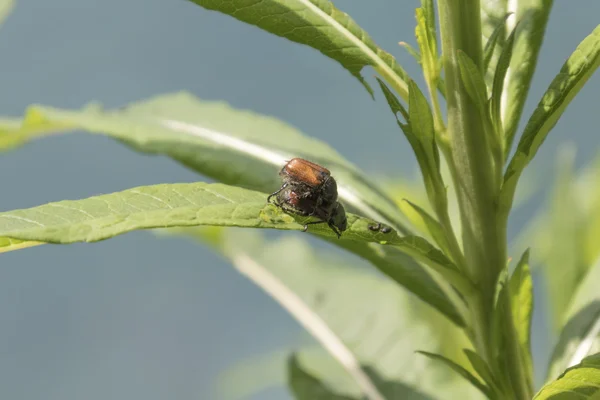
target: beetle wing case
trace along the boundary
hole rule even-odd
[[[280,173],[283,179],[311,186],[318,186],[327,181],[330,176],[330,171],[327,169],[321,166],[306,160],[299,158],[292,158],[282,169]]]

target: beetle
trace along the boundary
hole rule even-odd
[[[337,183],[328,170],[322,166],[300,158],[293,158],[284,165],[279,174],[282,179],[283,183],[280,189],[270,195],[266,201],[270,202],[275,196],[275,204],[285,211],[304,216],[313,216],[319,218],[319,221],[305,223],[304,231],[308,230],[308,225],[312,224],[325,223],[340,237],[342,232],[347,229],[347,221],[344,207],[337,200]]]
[[[390,233],[392,229],[390,227],[384,226],[380,223],[375,224],[377,225],[370,225],[369,224],[368,229],[375,232],[380,232],[385,234]]]
[[[331,175],[329,170],[317,164],[301,158],[293,158],[284,165],[278,174],[282,178],[283,184],[280,190],[284,190],[289,185],[293,186],[297,195],[304,197],[315,197],[315,207],[319,208],[323,207],[328,208],[334,206],[337,200],[337,184],[335,180]],[[279,192],[275,192],[269,198],[277,194]]]

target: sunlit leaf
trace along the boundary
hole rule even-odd
[[[250,4],[244,0],[189,0],[207,9],[218,11],[292,41],[310,46],[338,62],[362,83],[372,95],[372,90],[360,74],[363,67],[372,65],[404,99],[408,98],[406,73],[391,55],[378,47],[364,30],[347,14],[339,10],[328,0],[269,0],[257,1]]]
[[[442,362],[465,379],[478,389],[485,395],[490,399],[494,398],[493,394],[488,386],[487,386],[462,366],[449,359],[438,354],[431,353],[429,352],[419,351],[419,353],[428,357]]]
[[[555,380],[562,371],[579,363],[584,357],[595,353],[600,352],[600,299],[593,301],[581,309],[572,317],[568,321],[561,331],[559,339],[554,349],[548,372],[548,379]]]
[[[490,65],[491,60],[496,49],[496,46],[500,38],[505,32],[505,28],[506,19],[513,13],[507,13],[503,19],[499,21],[496,27],[494,28],[485,45],[483,59],[483,70],[487,71]]]
[[[287,372],[288,370],[288,384],[296,400],[317,400],[321,399],[326,400],[348,400],[359,399],[334,393],[334,391],[325,384],[304,370],[299,363],[295,355],[289,357]]]
[[[433,332],[428,320],[423,319],[422,307],[416,307],[415,299],[400,289],[396,283],[368,269],[356,268],[351,259],[338,257],[326,249],[314,250],[298,237],[287,236],[274,242],[266,242],[254,232],[226,229],[219,236],[211,235],[209,241],[243,273],[269,293],[270,289],[263,286],[261,276],[267,274],[284,286],[325,322],[332,331],[352,352],[361,365],[372,368],[387,383],[399,382],[412,388],[416,385],[427,394],[435,395],[440,386],[455,393],[472,390],[443,370],[439,370],[428,360],[415,354],[414,350],[419,347],[438,352],[437,332]],[[360,392],[346,374],[339,375],[332,381],[322,359],[307,363],[301,356],[302,366],[309,366],[315,376],[327,382],[338,393],[348,396],[357,396]],[[203,239],[205,229],[179,229],[172,232]],[[252,271],[239,264],[240,260],[254,260]],[[453,330],[459,330],[447,322],[446,335],[453,335]],[[442,320],[438,315],[431,313],[431,320]],[[376,382],[369,370],[364,370]],[[391,258],[388,262],[402,262]]]
[[[451,254],[450,247],[444,232],[443,228],[439,222],[425,210],[419,206],[407,200],[403,200],[401,208],[405,214],[415,226],[423,226],[444,252],[446,254]]]
[[[350,210],[391,225],[395,228],[408,233],[407,222],[393,202],[372,181],[325,143],[303,135],[296,129],[278,120],[246,111],[236,110],[221,102],[203,102],[188,93],[177,93],[160,96],[113,111],[104,111],[97,105],[91,105],[79,111],[69,111],[35,105],[29,109],[22,124],[17,124],[13,121],[3,125],[0,120],[0,149],[40,136],[77,129],[109,136],[141,152],[166,155],[201,173],[224,183],[269,193],[274,191],[281,185],[278,172],[286,161],[294,157],[303,157],[327,167],[337,179],[340,200]]]
[[[465,326],[465,321],[456,308],[455,303],[436,281],[431,277],[430,273],[409,257],[397,249],[387,246],[372,246],[366,243],[360,244],[355,242],[349,243],[339,242],[341,246],[372,263],[378,269],[393,280],[439,311],[458,326]]]
[[[480,357],[477,353],[469,349],[464,349],[464,352],[467,357],[473,368],[483,380],[489,387],[494,387],[496,380],[487,362]]]
[[[398,121],[400,127],[403,131],[413,150],[417,159],[423,178],[427,195],[432,206],[436,211],[447,210],[447,198],[446,189],[440,171],[440,164],[439,151],[436,144],[433,116],[427,100],[417,85],[413,81],[409,81],[409,117],[408,124],[402,124]],[[394,104],[390,103],[390,107],[395,114]]]
[[[501,103],[504,90],[504,83],[512,57],[513,49],[513,44],[515,39],[516,29],[511,32],[511,33],[507,39],[500,54],[494,74],[491,93],[490,104],[491,117],[497,131],[503,132],[503,122],[501,114]]]
[[[595,354],[584,359],[577,365],[568,369],[553,382],[546,385],[535,395],[534,400],[559,400],[582,399],[588,399],[595,398],[600,390],[600,354]]]
[[[501,211],[506,214],[510,211],[514,195],[519,178],[524,169],[533,158],[541,145],[562,114],[575,96],[600,65],[600,24],[589,36],[582,41],[563,66],[560,72],[554,79],[527,123],[517,149],[510,162],[505,175],[500,200]]]
[[[505,148],[506,154],[509,154],[521,116],[538,60],[539,52],[543,42],[546,27],[554,0],[519,0],[510,4],[515,8],[506,11],[515,12],[514,16],[509,17],[509,29],[516,28],[516,38],[514,43],[507,83],[504,89],[505,104],[503,112],[504,130],[506,139]]]
[[[92,242],[107,239],[131,231],[141,229],[207,225],[287,229],[301,230],[308,219],[286,214],[276,207],[266,203],[267,194],[221,184],[198,183],[168,184],[140,187],[119,192],[80,200],[51,203],[29,209],[0,212],[0,238],[7,238],[54,243]],[[373,222],[348,214],[349,229],[342,236],[346,239],[381,241],[381,235],[367,228]],[[423,253],[427,250],[420,241],[399,237],[394,231],[386,235],[400,246],[412,248]],[[311,225],[310,231],[328,236],[334,235],[330,228],[320,225]],[[13,241],[2,239],[3,245],[12,246]],[[435,252],[428,255],[436,258]]]
[[[518,341],[521,348],[520,354],[523,359],[520,361],[529,375],[532,376],[533,370],[533,366],[531,356],[531,345],[530,341],[531,329],[531,323],[533,312],[533,283],[529,263],[529,251],[526,251],[518,263],[509,280],[510,293],[511,311]]]
[[[461,77],[466,90],[469,95],[482,112],[487,112],[488,97],[484,77],[471,58],[465,53],[459,50],[458,53],[458,58]]]
[[[491,59],[484,65],[488,66],[484,71],[486,78],[486,82],[490,83],[493,78],[493,73],[498,57],[502,50],[506,37],[505,20],[508,13],[508,0],[480,0],[481,14],[482,42],[486,44],[484,51],[484,57],[486,48],[491,54],[486,55]],[[487,45],[494,41],[494,48],[490,49]]]
[[[574,166],[576,154],[568,148],[559,155],[558,174],[551,198],[550,212],[545,219],[551,223],[547,229],[550,236],[546,237],[544,267],[546,285],[551,307],[552,324],[555,329],[560,328],[564,322],[565,314],[580,282],[589,266],[583,263],[581,251],[583,240],[585,217],[580,206],[579,199],[575,184]],[[552,236],[560,233],[562,241],[552,241]]]

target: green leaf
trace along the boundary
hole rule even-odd
[[[356,398],[346,396],[335,393],[323,383],[303,369],[299,363],[295,355],[294,354],[289,357],[287,372],[288,370],[288,384],[296,400],[330,400],[351,400]]]
[[[235,364],[226,367],[224,371],[220,372],[216,384],[216,398],[223,400],[234,400],[247,399],[269,389],[274,388],[285,387],[287,380],[287,371],[285,367],[290,354],[293,350],[286,348],[268,349],[264,349],[258,354],[247,356],[240,360],[236,360]]]
[[[503,125],[503,119],[501,113],[501,103],[504,90],[504,83],[511,61],[513,50],[513,44],[515,39],[516,29],[514,29],[509,36],[503,48],[497,63],[493,79],[490,103],[491,117],[497,132],[504,132]]]
[[[505,325],[503,318],[505,314],[504,308],[509,307],[506,300],[508,296],[505,295],[505,291],[508,284],[508,268],[504,267],[501,271],[497,279],[494,295],[494,306],[491,318],[492,323],[491,334],[492,338],[491,341],[493,345],[494,352],[493,357],[499,360],[498,364],[502,365],[505,361],[506,355],[504,351],[506,347],[506,341],[504,325]]]
[[[139,229],[208,225],[301,230],[308,219],[286,214],[273,205],[266,205],[266,194],[220,184],[193,183],[189,184],[169,184],[141,187],[120,192],[76,201],[62,201],[28,209],[0,213],[0,238],[7,238],[54,243],[94,242]],[[416,237],[399,237],[396,232],[384,233],[373,232],[368,228],[373,222],[348,214],[348,227],[342,238],[360,241],[371,240],[381,243],[393,244],[405,252],[452,276],[459,276],[454,265],[440,252],[423,239]],[[426,272],[416,273],[421,268],[410,265],[405,273],[395,269],[393,276],[403,283],[413,285],[417,294],[434,304],[456,321],[460,320],[450,304],[446,306],[447,298],[430,298],[429,294],[436,292],[435,283]],[[333,233],[327,226],[315,225],[309,231],[331,237]],[[11,245],[11,241],[3,239],[4,243]],[[404,274],[405,278],[398,278]]]
[[[438,77],[440,76],[441,64],[437,52],[437,44],[434,7],[432,0],[421,0],[422,7],[416,9],[416,16],[417,24],[415,32],[420,51],[420,63],[422,67],[426,82],[430,87],[432,93],[437,85]]]
[[[500,37],[505,31],[505,25],[506,21],[513,13],[509,11],[502,20],[498,22],[496,27],[492,32],[487,41],[484,49],[483,62],[483,70],[487,71],[490,65],[490,63]]]
[[[583,399],[588,399],[597,398],[600,388],[600,354],[595,354],[584,359],[577,365],[566,370],[557,380],[546,385],[535,395],[534,400],[543,400],[547,399],[556,400]]]
[[[190,0],[205,8],[225,13],[239,20],[256,26],[278,36],[284,37],[292,41],[310,46],[338,62],[362,83],[372,95],[372,90],[360,74],[363,67],[371,66],[384,77],[404,99],[408,99],[407,84],[407,74],[391,55],[378,47],[363,29],[347,14],[335,8],[331,2],[326,0],[266,0],[249,3],[245,0]]]
[[[286,214],[274,205],[266,205],[266,194],[221,184],[209,184],[200,182],[188,184],[166,184],[140,187],[106,195],[97,196],[81,200],[52,203],[28,209],[0,213],[0,238],[6,238],[53,243],[93,242],[106,239],[131,231],[141,229],[207,225],[287,229],[301,230],[304,223],[310,219]],[[346,239],[381,241],[382,234],[371,231],[368,227],[373,222],[348,214],[348,229],[342,236]],[[411,239],[401,238],[394,232],[385,234],[400,246],[410,247]],[[327,236],[334,235],[329,228],[321,225],[313,225],[309,231]],[[426,251],[421,243],[419,250]],[[6,245],[12,242],[2,239]],[[434,251],[430,256],[435,259]]]
[[[426,34],[428,46],[432,59],[438,59],[437,50],[438,48],[437,41],[435,8],[433,0],[421,0],[421,8],[417,10],[417,15],[421,14],[423,18],[425,23],[424,27],[425,29],[421,32]]]
[[[413,260],[395,248],[387,246],[382,247],[375,245],[339,242],[341,246],[368,261],[393,280],[439,311],[458,326],[465,326],[465,321],[457,310],[456,305],[457,300],[452,300],[449,296],[431,276],[430,273]],[[424,249],[407,250],[406,246],[403,251],[414,254],[423,253]],[[453,268],[450,266],[441,268]]]
[[[496,381],[490,368],[487,362],[481,358],[478,354],[473,351],[469,349],[462,349],[467,357],[473,368],[490,388],[496,388]]]
[[[407,42],[402,41],[398,43],[401,47],[405,48],[408,53],[413,57],[418,64],[421,64],[421,57],[420,52]]]
[[[513,54],[507,82],[507,86],[504,90],[505,94],[505,109],[503,113],[503,120],[505,140],[505,155],[509,154],[523,110],[537,63],[540,49],[544,39],[546,27],[554,0],[519,0],[516,4],[515,15],[517,35],[513,47]]]
[[[409,82],[410,93],[409,100],[409,109],[408,113],[401,106],[398,100],[390,90],[380,81],[380,85],[390,108],[396,118],[398,124],[404,133],[416,156],[423,178],[427,195],[431,205],[438,214],[447,212],[448,204],[446,189],[440,170],[440,164],[439,151],[435,139],[435,132],[431,110],[425,97],[413,80]],[[404,124],[398,119],[397,112],[402,113],[408,124]]]
[[[586,356],[596,353],[600,351],[600,300],[594,300],[580,310],[572,317],[568,321],[562,330],[557,344],[554,349],[550,363],[547,378],[554,380],[564,370],[577,364]],[[597,288],[597,280],[595,285]]]
[[[487,386],[462,366],[447,358],[437,354],[421,351],[417,352],[435,360],[439,360],[456,372],[465,379],[478,389],[486,396],[491,399],[494,398],[493,394],[488,386]]]
[[[408,217],[415,226],[424,226],[443,252],[446,254],[451,254],[450,246],[443,229],[440,223],[424,209],[408,200],[403,199],[401,208],[406,216]]]
[[[431,321],[444,322],[446,336],[461,332],[434,313],[430,314],[430,319],[425,320],[423,310],[412,296],[400,289],[396,283],[381,275],[356,264],[356,259],[344,257],[325,248],[312,249],[300,235],[296,236],[287,235],[276,241],[265,242],[257,232],[227,229],[226,234],[216,235],[209,231],[207,242],[218,249],[234,266],[282,304],[295,295],[303,304],[303,313],[310,311],[318,316],[352,353],[359,365],[372,367],[386,381],[400,382],[411,387],[417,385],[425,393],[435,395],[442,386],[445,390],[458,383],[455,390],[463,390],[467,387],[444,372],[432,367],[432,362],[416,355],[413,350],[418,346],[438,351],[437,333],[430,326]],[[336,391],[348,396],[355,396],[359,394],[358,388],[347,377],[342,383],[335,385]],[[184,234],[204,240],[206,228],[168,230],[172,233]],[[322,372],[315,375],[323,379],[328,375],[320,368],[324,362],[320,359],[310,365]],[[373,382],[380,387],[369,370],[365,369]],[[298,319],[305,318],[295,311],[291,314]]]
[[[533,366],[531,356],[531,346],[530,341],[531,327],[531,323],[533,312],[533,284],[529,264],[529,249],[522,256],[515,270],[509,279],[510,297],[512,315],[518,341],[521,347],[520,354],[522,358],[521,363],[531,377],[533,373]]]
[[[505,22],[508,12],[508,0],[480,0],[481,14],[482,43],[487,43],[483,53],[485,57],[485,49],[491,52],[490,59],[488,66],[484,71],[486,75],[486,82],[490,83],[493,78],[493,72],[495,69],[495,65],[500,54],[506,38]],[[491,41],[495,41],[493,49],[491,49]],[[499,31],[496,35],[495,40],[493,34]]]
[[[481,72],[470,57],[465,53],[459,49],[458,56],[459,66],[462,80],[469,95],[482,112],[487,112],[486,108],[488,103],[488,99],[487,90],[483,76]]]
[[[288,384],[294,394],[296,399],[318,400],[319,399],[327,400],[332,399],[355,399],[355,397],[349,397],[343,394],[336,393],[337,388],[333,385],[327,385],[327,383],[319,380],[315,375],[308,372],[306,367],[300,362],[296,354],[292,354],[289,358],[287,370],[288,372]],[[385,380],[373,368],[365,367],[367,373],[376,385],[380,391],[383,399],[424,400],[431,400],[431,398],[400,382]]]
[[[23,122],[17,125],[14,121],[3,125],[0,120],[0,149],[9,145],[58,132],[77,129],[109,136],[143,153],[166,155],[204,175],[227,184],[270,193],[278,189],[281,184],[278,174],[285,161],[293,157],[303,157],[327,167],[336,179],[341,202],[350,210],[388,224],[404,233],[408,233],[407,222],[391,199],[366,176],[329,146],[321,141],[302,135],[298,130],[276,119],[249,112],[234,109],[221,102],[204,102],[185,92],[159,96],[143,102],[133,103],[121,109],[103,111],[99,105],[91,105],[79,111],[71,111],[39,106],[30,107]]]
[[[402,115],[405,121],[409,121],[409,116],[408,112],[405,107],[404,107],[393,93],[381,79],[376,78],[390,108],[396,117],[399,124],[400,122],[397,117],[398,112]]]
[[[416,155],[423,177],[427,194],[433,208],[438,212],[442,210],[447,210],[447,202],[446,189],[440,171],[440,164],[439,151],[436,144],[435,137],[435,132],[432,113],[427,100],[417,85],[413,81],[409,81],[409,126],[401,126]]]
[[[490,110],[490,101],[488,101],[488,93],[483,74],[472,59],[465,53],[459,49],[457,53],[457,57],[460,71],[461,79],[469,96],[478,108],[481,118],[484,122],[485,133],[488,138],[488,142],[493,153],[499,160],[501,153],[501,139],[493,122]]]
[[[580,194],[577,190],[576,180],[573,170],[575,166],[576,154],[573,148],[563,148],[558,157],[556,182],[552,190],[550,207],[544,221],[549,224],[543,233],[547,237],[541,236],[543,242],[537,247],[546,247],[541,249],[545,256],[543,261],[544,265],[545,283],[550,305],[550,312],[552,328],[559,329],[566,320],[566,313],[579,284],[590,266],[582,258],[583,251],[582,246],[585,241],[584,229],[587,219],[580,201]],[[561,235],[561,241],[554,240],[556,233]]]
[[[35,246],[44,244],[46,243],[34,241],[20,240],[8,238],[4,238],[0,237],[0,253],[17,250],[21,249]]]
[[[588,37],[583,40],[562,67],[560,73],[556,76],[527,123],[517,149],[510,162],[504,176],[504,180],[500,200],[501,211],[506,214],[510,211],[518,180],[525,167],[533,158],[541,145],[562,114],[575,96],[600,65],[600,24]]]

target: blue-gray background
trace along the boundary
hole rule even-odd
[[[132,233],[103,243],[66,246],[45,246],[4,254],[0,270],[0,397],[4,399],[214,399],[214,381],[220,373],[240,360],[293,342],[301,328],[261,292],[210,251],[183,240],[158,240],[148,233]],[[165,92],[188,90],[206,100],[226,100],[234,106],[276,116],[329,143],[361,167],[373,173],[414,175],[414,159],[382,100],[373,103],[362,87],[341,67],[310,48],[294,44],[182,0],[19,0],[15,10],[0,31],[0,114],[19,116],[30,102],[63,107],[78,107],[93,99],[112,107]],[[0,211],[28,207],[51,201],[81,198],[147,184],[196,181],[200,178],[166,158],[138,155],[104,137],[75,134],[31,143],[18,151],[0,155]],[[596,0],[556,1],[526,113],[530,110],[572,49],[599,23],[600,3]],[[381,46],[389,50],[416,76],[414,62],[396,45],[400,39],[414,43],[414,10],[418,1],[337,1],[337,6],[353,15]],[[599,80],[597,76],[581,93],[544,146],[540,159],[535,164],[543,183],[550,181],[557,144],[570,140],[578,145],[578,166],[596,155]],[[289,398],[285,392],[271,392],[258,398]],[[533,212],[533,206],[517,214],[514,223]],[[537,328],[539,343],[544,344],[546,335]]]

